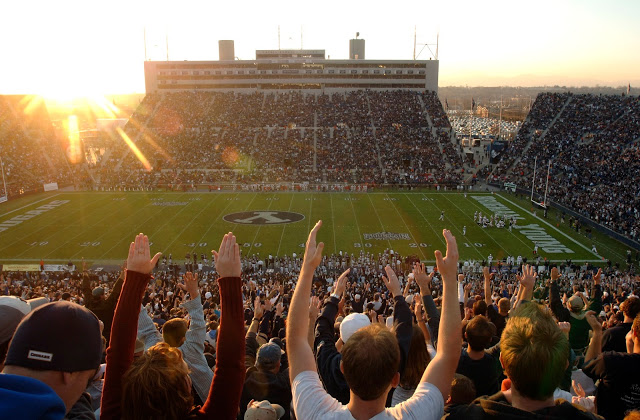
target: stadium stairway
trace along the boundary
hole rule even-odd
[[[376,155],[377,161],[380,169],[384,174],[384,170],[378,145],[377,130],[376,125],[375,127],[374,122],[372,116],[370,120],[371,123],[372,133],[375,140],[376,150]],[[367,105],[370,117],[372,114],[371,109],[371,105],[368,94],[367,96],[366,94]],[[385,177],[385,183],[386,181],[386,175]]]
[[[314,112],[314,116],[313,135],[313,171],[317,173],[317,133],[318,129],[317,122],[317,112]]]
[[[421,95],[420,96],[419,94],[418,99],[421,105],[422,110],[429,127],[429,129],[433,134],[434,130],[434,126],[429,114],[427,111],[426,106],[423,99]]]
[[[138,131],[138,133],[133,141],[134,144],[137,143],[146,129],[147,125],[152,119],[161,105],[162,105],[163,99],[161,99],[155,106],[153,110],[149,115],[142,125]],[[119,171],[125,158],[131,153],[131,149],[127,148],[126,152],[121,156],[115,167],[115,171]]]

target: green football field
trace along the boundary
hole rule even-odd
[[[218,246],[223,233],[233,231],[237,237],[244,255],[257,254],[261,256],[302,253],[307,234],[317,220],[322,219],[324,224],[318,238],[325,243],[325,253],[344,251],[355,254],[362,250],[377,253],[389,248],[404,255],[415,255],[427,263],[434,260],[434,249],[444,249],[443,228],[451,229],[457,238],[462,260],[484,260],[491,254],[495,261],[508,255],[532,258],[534,241],[540,245],[539,254],[553,261],[600,261],[604,258],[622,262],[627,249],[615,240],[596,234],[592,240],[576,233],[561,223],[552,211],[546,219],[532,215],[530,204],[511,195],[483,193],[449,193],[427,192],[311,193],[217,192],[209,193],[149,192],[62,192],[58,191],[25,197],[0,204],[0,263],[31,263],[44,259],[45,263],[78,262],[82,257],[95,264],[117,264],[126,257],[129,243],[136,233],[143,232],[150,237],[153,252],[172,253],[174,261],[183,262],[186,253],[209,254],[211,249]],[[482,228],[474,223],[473,216],[476,211],[486,214],[507,212],[519,218],[516,229]],[[438,220],[444,210],[444,221]],[[592,251],[593,244],[597,249],[597,254]],[[461,232],[466,225],[466,236]]]

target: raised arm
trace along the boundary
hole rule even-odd
[[[138,313],[140,308],[144,291],[151,278],[150,274],[161,254],[157,253],[151,260],[148,237],[140,233],[130,245],[128,257],[128,268],[126,273],[122,291],[117,304],[114,315],[110,342],[106,358],[107,364],[101,404],[101,419],[120,419],[122,414],[121,406],[122,394],[122,379],[132,362],[137,330]]]
[[[422,299],[422,304],[426,310],[427,318],[427,322],[431,331],[430,335],[433,346],[436,347],[437,345],[439,322],[440,322],[440,314],[436,306],[431,293],[431,283],[434,275],[434,271],[427,276],[424,264],[420,263],[415,265],[413,271],[415,279],[419,286]]]
[[[404,371],[409,351],[412,334],[412,322],[411,311],[402,292],[399,281],[395,273],[388,264],[385,268],[386,276],[383,276],[383,281],[392,295],[394,300],[394,322],[396,326],[394,331],[400,348],[401,359],[399,369],[401,375]]]
[[[212,251],[215,261],[217,271],[220,276],[219,283],[221,313],[219,330],[217,342],[216,363],[213,379],[207,400],[201,409],[199,415],[209,419],[235,418],[239,406],[245,373],[243,348],[244,344],[244,328],[243,307],[241,285],[241,263],[239,249],[234,235],[230,232],[224,236],[218,252]]]
[[[83,268],[82,279],[82,289],[84,304],[87,308],[90,308],[92,299],[93,298],[91,284],[88,274],[86,270],[86,264],[83,258],[82,263]]]
[[[495,274],[490,272],[489,267],[484,266],[483,270],[484,284],[484,297],[487,307],[493,305],[491,288],[491,280],[494,278]]]
[[[436,386],[440,391],[445,401],[449,395],[452,380],[459,360],[462,341],[461,336],[461,320],[457,296],[457,278],[458,250],[456,240],[449,230],[444,230],[443,234],[447,243],[447,250],[444,258],[439,250],[435,251],[436,262],[438,269],[442,276],[443,288],[443,301],[439,332],[438,351],[436,356],[429,364],[421,380],[423,382],[428,382]]]
[[[560,297],[559,287],[557,281],[559,279],[560,275],[556,266],[551,269],[551,277],[549,297],[549,301],[550,307],[553,313],[558,321],[569,321],[570,316],[569,311],[565,306],[564,308],[562,301]]]
[[[204,318],[204,314],[198,284],[198,274],[193,275],[190,271],[183,276],[185,284],[184,288],[189,294],[189,300],[181,305],[184,308],[188,311],[190,318],[190,324],[189,329],[186,333],[185,337],[186,339],[185,344],[188,343],[196,347],[204,352],[204,342],[206,338],[206,324]]]
[[[307,334],[307,340],[311,349],[314,347],[314,340],[315,336],[314,331],[314,327],[319,313],[320,305],[320,299],[316,296],[312,296],[310,300],[309,307],[309,326]]]
[[[521,291],[520,293],[519,302],[524,301],[530,301],[533,296],[533,290],[537,276],[534,267],[529,265],[522,265],[522,275],[517,275],[516,277],[520,283],[520,287]]]
[[[602,270],[603,269],[599,268],[597,273],[593,277],[594,282],[592,287],[591,296],[591,303],[587,306],[585,305],[588,309],[594,311],[595,313],[599,313],[603,310],[602,299],[602,289],[600,284],[601,282]]]
[[[117,304],[117,301],[122,289],[124,278],[125,271],[126,267],[126,263],[125,263],[121,272],[113,287],[111,292],[106,300],[107,304],[115,309],[115,305]]]
[[[298,374],[304,371],[317,371],[313,353],[307,341],[308,317],[308,308],[313,276],[315,270],[322,260],[323,243],[316,243],[317,232],[323,224],[319,220],[310,233],[306,245],[302,266],[297,284],[291,302],[286,333],[291,383]]]
[[[162,336],[156,327],[153,321],[149,315],[145,307],[141,306],[141,308],[138,319],[138,326],[137,335],[139,339],[143,341],[145,351],[156,344],[163,341]]]
[[[597,320],[593,311],[588,311],[586,314],[586,318],[589,324],[593,331],[593,336],[585,356],[585,364],[592,360],[597,358],[602,352],[602,337],[603,333],[602,326],[598,320]]]

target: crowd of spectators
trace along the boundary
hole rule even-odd
[[[503,159],[489,176],[489,181],[511,181],[527,189],[534,185],[534,190],[542,196],[545,191],[548,164],[551,160],[548,197],[609,228],[635,240],[640,239],[640,168],[638,164],[640,129],[640,101],[638,97],[622,96],[555,94],[540,94],[517,137],[503,155]],[[537,158],[537,167],[535,180],[533,176]]]
[[[147,161],[143,163],[137,155],[121,145],[115,146],[107,160],[95,170],[98,189],[143,189],[171,185],[179,188],[192,182],[213,178],[214,183],[223,184],[227,182],[250,183],[270,182],[379,184],[386,183],[418,184],[453,183],[460,181],[459,170],[461,159],[446,135],[447,126],[441,120],[445,115],[434,94],[397,91],[378,92],[366,91],[313,95],[293,91],[284,93],[247,94],[201,92],[185,92],[146,96],[125,130]],[[149,166],[156,172],[173,171],[174,181],[167,183],[166,174],[144,175],[141,170]],[[211,175],[194,181],[184,169],[205,171]],[[431,151],[444,151],[451,164],[443,164]],[[436,122],[434,127],[444,127],[434,135],[430,132],[428,118]],[[233,175],[215,180],[216,174]],[[137,179],[141,180],[138,186],[132,184]]]
[[[548,418],[621,419],[640,406],[637,390],[640,373],[640,285],[632,267],[562,264],[518,265],[514,257],[492,262],[458,261],[456,239],[445,229],[446,255],[436,251],[436,267],[425,267],[414,257],[393,252],[323,255],[321,221],[309,234],[304,255],[241,257],[235,238],[230,232],[212,256],[192,255],[181,261],[158,254],[151,257],[148,240],[142,233],[132,242],[122,272],[94,271],[82,261],[75,272],[4,272],[0,278],[0,380],[0,418],[35,418],[163,418],[274,419],[371,418],[384,411],[383,418],[487,418],[508,415],[512,418]]]

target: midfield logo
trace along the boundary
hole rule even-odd
[[[299,213],[279,211],[252,211],[248,212],[244,212],[228,214],[223,217],[224,220],[231,223],[242,224],[261,225],[284,224],[297,222],[302,220],[306,217]]]

